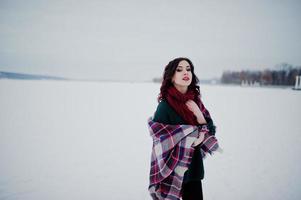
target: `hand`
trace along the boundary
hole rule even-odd
[[[205,132],[200,132],[200,134],[198,138],[196,139],[192,145],[194,147],[198,145],[202,142],[203,142],[203,141],[205,137]]]
[[[199,113],[200,112],[201,112],[199,108],[196,103],[192,100],[189,100],[185,103],[189,110],[192,111],[195,115]]]
[[[192,100],[189,100],[185,103],[189,110],[193,112],[193,113],[196,117],[199,124],[205,124],[207,123],[205,119],[203,114],[197,104]]]

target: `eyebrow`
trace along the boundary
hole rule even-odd
[[[179,66],[181,65],[177,66],[183,68],[183,66]],[[185,67],[191,67],[189,65]]]

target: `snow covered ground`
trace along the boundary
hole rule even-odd
[[[87,199],[124,200],[146,200],[150,198],[147,190],[151,148],[152,143],[147,127],[147,118],[153,114],[157,105],[156,99],[160,85],[152,83],[130,83],[51,81],[9,80],[2,79],[0,83],[0,199],[45,200]],[[288,89],[262,88],[250,88],[235,86],[201,85],[203,101],[215,121],[217,128],[216,135],[223,150],[223,154],[216,153],[204,159],[205,177],[203,181],[204,199],[209,200],[231,199],[238,200],[301,200],[301,154],[301,92]]]

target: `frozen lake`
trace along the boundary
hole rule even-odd
[[[151,199],[147,190],[152,142],[147,127],[147,118],[154,113],[157,105],[156,99],[160,85],[152,83],[120,83],[98,82],[7,80],[3,79],[0,84],[0,199],[45,200],[85,199],[134,200]],[[245,88],[237,86],[200,85],[204,103],[210,112],[217,127],[216,135],[224,152],[209,156],[204,160],[205,176],[203,183],[204,199],[211,200],[229,199],[254,200],[301,200],[301,160],[300,156],[301,150],[301,92],[288,89],[264,88]]]

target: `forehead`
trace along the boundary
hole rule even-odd
[[[179,62],[178,67],[186,67],[190,66],[188,62],[185,60],[183,60]]]

